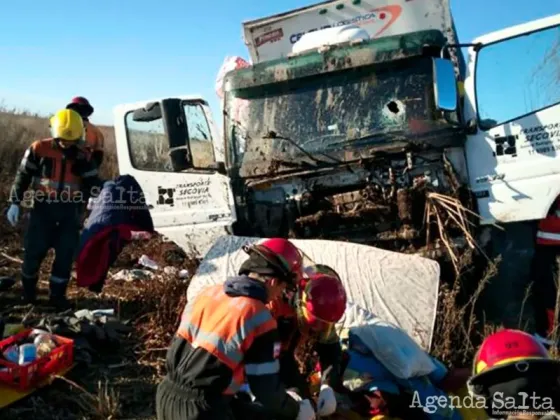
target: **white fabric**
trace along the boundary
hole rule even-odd
[[[335,394],[333,389],[329,386],[325,384],[321,386],[320,391],[317,402],[317,414],[320,416],[327,416],[331,415],[336,411],[337,403]]]
[[[432,260],[412,255],[387,251],[368,246],[339,241],[317,240],[293,240],[291,241],[316,263],[329,265],[339,273],[347,293],[350,309],[338,323],[338,328],[346,328],[355,324],[355,319],[372,319],[373,314],[401,328],[407,333],[424,349],[429,350],[431,344],[437,308],[440,269],[438,263]],[[193,278],[187,291],[187,297],[190,302],[205,286],[224,282],[227,277],[237,275],[238,270],[247,255],[241,248],[244,244],[258,242],[261,238],[240,237],[227,235],[219,238],[206,254]]]
[[[394,375],[399,378],[406,379],[428,375],[437,369],[437,367],[428,354],[405,332],[391,323],[382,320],[378,318],[374,318],[362,324],[351,327],[349,333],[358,337],[367,348],[372,351],[377,360],[381,363]]]
[[[19,206],[14,204],[11,204],[8,210],[7,214],[7,218],[10,224],[15,227],[18,221],[19,217]]]

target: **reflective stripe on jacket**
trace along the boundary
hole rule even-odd
[[[263,302],[246,296],[229,296],[224,292],[222,284],[210,287],[199,294],[195,300],[191,302],[185,307],[177,334],[196,348],[203,348],[231,369],[233,373],[232,381],[223,393],[228,395],[235,394],[246,381],[245,372],[244,355],[257,337],[276,329],[277,325],[270,312]],[[251,374],[250,369],[246,373]]]
[[[538,227],[536,243],[540,245],[560,245],[560,200],[557,200],[554,205],[556,207],[554,211],[545,218],[540,220]]]
[[[23,195],[30,184],[35,192],[34,198],[39,201],[55,199],[66,202],[79,202],[84,199],[84,192],[89,195],[92,191],[84,191],[84,186],[91,187],[100,185],[97,168],[91,159],[91,153],[75,146],[69,149],[61,149],[52,138],[34,141],[26,151],[21,161],[11,193],[10,202],[17,204],[23,200]]]

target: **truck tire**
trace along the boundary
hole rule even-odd
[[[535,253],[536,222],[516,222],[501,225],[504,231],[491,226],[491,239],[489,245],[489,257],[493,260],[501,254],[501,259],[496,274],[490,278],[481,295],[483,317],[479,319],[487,324],[498,326],[502,325],[507,328],[516,328],[533,333],[535,328],[535,314],[533,300],[532,270]]]

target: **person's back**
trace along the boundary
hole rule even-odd
[[[93,159],[98,167],[100,167],[103,161],[104,153],[104,136],[100,129],[95,125],[86,119],[84,122],[85,128],[85,139],[87,147],[91,150]]]
[[[287,270],[278,267],[278,260],[272,263],[254,251],[240,270],[240,275],[229,279],[222,285],[211,286],[200,294],[184,308],[180,325],[167,353],[167,375],[158,387],[156,399],[157,416],[159,420],[200,419],[233,419],[232,403],[234,394],[240,390],[243,384],[248,383],[256,398],[270,418],[301,419],[314,419],[314,413],[308,400],[303,401],[296,394],[286,391],[280,380],[279,371],[280,343],[276,321],[265,304],[281,295],[290,279]],[[242,418],[251,417],[250,413],[239,413]]]

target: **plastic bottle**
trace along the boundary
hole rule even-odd
[[[10,362],[14,363],[18,363],[19,357],[19,350],[17,345],[12,345],[5,349],[3,353],[4,358]]]
[[[158,270],[159,267],[158,266],[156,262],[151,259],[146,255],[142,255],[139,260],[139,264],[143,265],[144,267],[149,268],[154,270]]]
[[[24,365],[32,362],[36,360],[37,356],[37,349],[34,344],[29,343],[21,346],[20,345],[19,352],[19,359],[18,364],[20,365]]]

